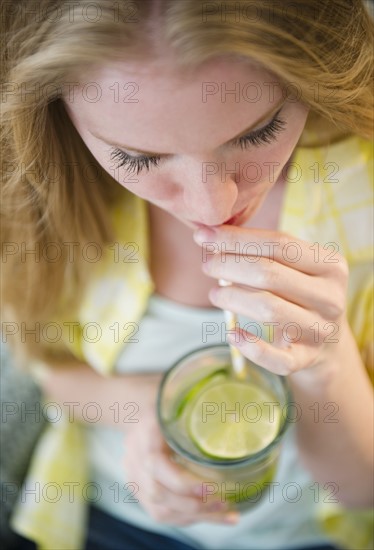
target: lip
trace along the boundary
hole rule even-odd
[[[236,222],[241,218],[242,214],[246,211],[247,207],[247,206],[240,211],[236,214],[227,220],[223,222],[223,224],[228,225],[235,225]]]
[[[220,225],[235,225],[241,218],[243,214],[244,214],[248,207],[248,204],[247,206],[225,221],[224,221],[220,224],[212,226],[213,227],[217,227]],[[201,227],[207,227],[206,224],[205,224],[191,220],[189,220],[190,222],[191,223],[200,228]]]

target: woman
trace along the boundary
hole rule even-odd
[[[333,541],[348,548],[369,548],[372,456],[371,319],[370,173],[372,126],[372,22],[361,2],[236,2],[232,4],[195,0],[114,2],[103,0],[95,3],[42,1],[32,11],[27,1],[5,6],[6,39],[3,131],[7,162],[3,198],[5,340],[11,344],[20,364],[34,372],[43,388],[50,422],[32,457],[28,478],[11,523],[15,531],[41,548],[332,548]],[[243,354],[266,369],[287,376],[302,414],[285,443],[277,481],[281,489],[291,482],[302,490],[299,500],[280,493],[242,516],[228,511],[225,502],[202,502],[201,481],[172,461],[155,419],[155,399],[162,374],[180,355],[202,345],[201,326],[207,321],[221,322],[223,308],[273,329],[272,338],[257,338],[242,329],[233,337]],[[63,415],[51,413],[49,403],[64,404]],[[128,422],[128,403],[135,404],[136,422]],[[208,242],[215,251],[208,263],[202,253]],[[234,283],[218,290],[219,277]],[[242,252],[248,242],[254,244],[256,253]],[[41,493],[36,498],[26,495],[30,486]],[[285,337],[284,326],[297,328]]]

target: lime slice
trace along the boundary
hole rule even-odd
[[[226,459],[239,459],[258,452],[269,444],[276,436],[279,430],[281,415],[280,407],[272,394],[252,384],[226,380],[207,388],[200,393],[190,409],[186,422],[188,433],[195,445],[205,454],[213,458]],[[272,406],[264,405],[271,402]]]
[[[206,389],[207,385],[211,388],[211,384],[219,381],[223,381],[228,375],[228,370],[225,368],[221,368],[216,371],[203,378],[189,388],[182,398],[178,403],[175,410],[175,419],[179,418],[185,410],[187,404],[190,404],[200,393],[204,389]]]

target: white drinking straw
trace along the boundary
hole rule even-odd
[[[242,379],[246,379],[246,359],[240,352],[237,348],[230,344],[229,343],[232,365],[232,369],[234,374],[236,378]],[[226,330],[231,331],[235,329],[237,325],[237,319],[236,314],[228,310],[224,310],[224,314],[226,325]],[[223,279],[219,279],[218,282],[219,286],[231,286],[232,283]]]

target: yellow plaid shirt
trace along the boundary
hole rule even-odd
[[[297,147],[289,173],[280,224],[280,230],[313,243],[337,243],[340,251],[347,259],[350,267],[350,278],[348,294],[348,318],[359,348],[370,374],[373,368],[371,354],[373,347],[373,294],[372,290],[373,240],[372,202],[373,194],[373,143],[353,136],[329,146],[311,148]],[[40,550],[77,550],[83,548],[88,507],[85,484],[89,483],[84,431],[79,423],[70,422],[65,416],[58,422],[49,422],[33,453],[24,487],[13,514],[11,524],[15,531],[36,542]],[[148,299],[154,288],[147,266],[148,254],[148,235],[146,202],[128,192],[125,203],[117,204],[113,210],[113,221],[118,243],[135,243],[137,262],[124,264],[122,257],[114,261],[114,249],[109,250],[95,266],[81,303],[78,320],[81,326],[95,321],[101,328],[101,333],[96,342],[82,337],[66,342],[72,349],[77,358],[85,361],[106,377],[112,372],[116,359],[123,346],[123,337],[113,338],[113,324],[120,321],[119,326],[138,321],[146,310]],[[333,542],[348,550],[372,549],[374,545],[372,533],[373,523],[371,511],[349,511],[335,504],[324,503],[320,505],[319,521]],[[39,498],[26,491],[39,489]],[[129,256],[130,246],[123,254]]]

